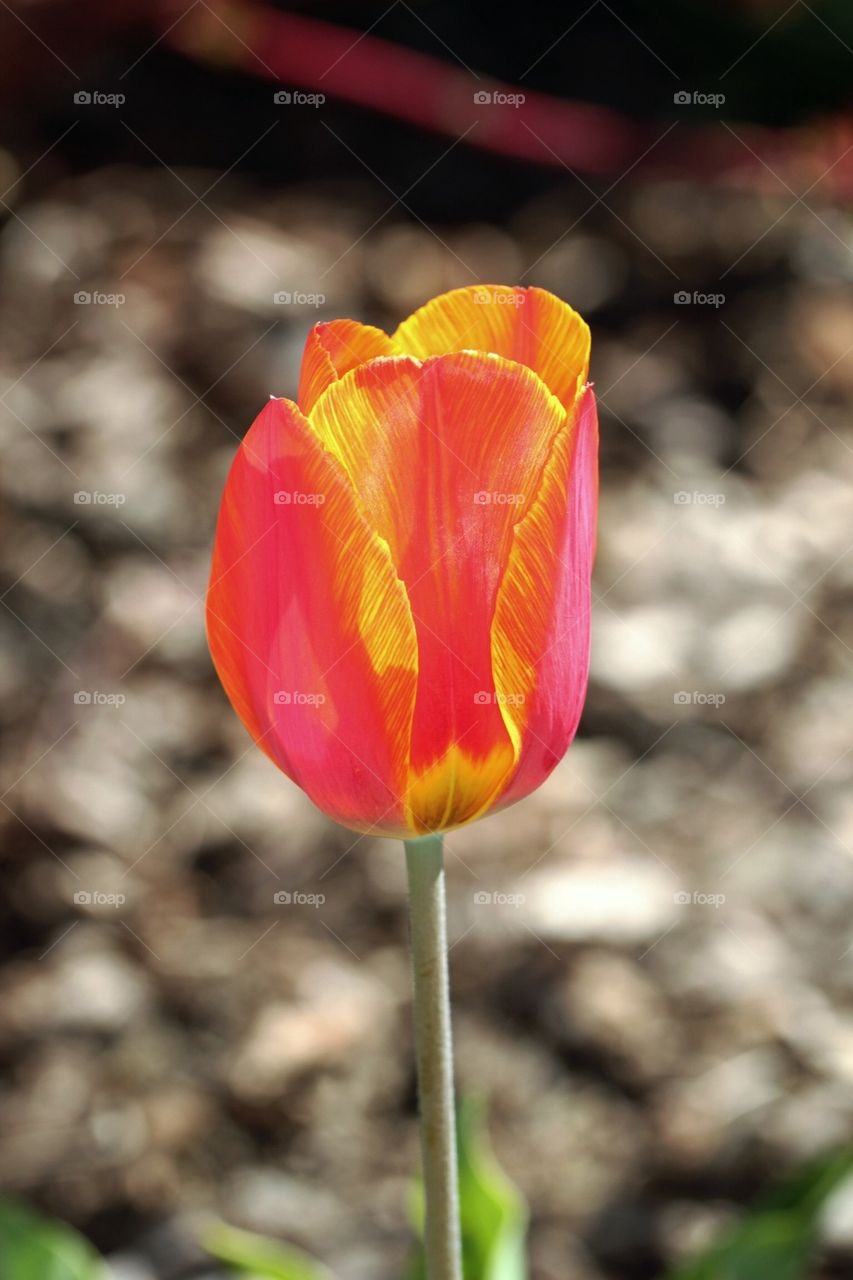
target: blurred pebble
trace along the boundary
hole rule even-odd
[[[229,1073],[229,1085],[238,1098],[254,1100],[277,1098],[292,1074],[326,1066],[353,1050],[368,1032],[373,1030],[380,1008],[379,993],[364,975],[340,966],[325,965],[312,967],[300,974],[301,1001],[290,1004],[280,1002],[267,1005],[257,1015],[243,1043],[236,1047]]]
[[[523,920],[534,934],[540,934],[548,941],[604,940],[621,945],[653,940],[677,920],[677,910],[673,897],[673,879],[665,869],[643,857],[624,855],[601,863],[589,862],[572,865],[552,865],[533,873],[522,882],[524,894]]]
[[[580,956],[560,988],[557,1007],[561,1030],[570,1041],[577,1040],[606,1053],[632,1080],[649,1081],[662,1077],[675,1066],[681,1046],[677,1025],[666,1008],[658,989],[633,962],[622,956],[602,951],[592,951]]]

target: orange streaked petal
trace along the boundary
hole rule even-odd
[[[347,319],[318,323],[308,334],[303,355],[298,395],[298,402],[303,412],[308,414],[324,390],[347,372],[370,359],[395,354],[395,349],[389,336],[377,328]]]
[[[358,367],[327,389],[311,413],[311,426],[321,443],[340,460],[357,492],[368,521],[385,543],[408,595],[417,634],[418,682],[411,743],[410,812],[415,829],[431,829],[438,813],[447,827],[471,819],[487,806],[516,763],[518,745],[508,731],[495,696],[490,628],[499,586],[511,545],[513,528],[531,505],[553,442],[566,418],[562,407],[533,372],[498,356],[464,352],[417,361],[405,357],[374,361]]]
[[[517,758],[510,740],[498,742],[485,756],[468,754],[463,745],[452,743],[444,754],[422,772],[412,772],[407,798],[407,809],[413,829],[419,833],[440,831],[469,822],[486,812],[504,789]]]
[[[589,372],[590,332],[582,318],[564,302],[543,289],[492,285],[479,285],[454,290],[433,299],[403,322],[391,337],[397,352],[420,358],[461,350],[492,352],[531,368],[567,409],[572,405]]]
[[[263,410],[239,448],[226,485],[219,516],[207,609],[208,642],[220,679],[240,718],[268,755],[325,811],[346,825],[363,830],[377,826],[381,834],[409,834],[402,799],[408,779],[408,749],[416,687],[417,649],[409,603],[382,541],[366,526],[347,478],[339,464],[322,449],[296,405],[275,399]]]
[[[492,631],[495,685],[509,732],[522,743],[518,767],[499,804],[512,803],[540,785],[569,748],[580,718],[587,685],[590,638],[590,581],[594,555],[597,496],[597,415],[592,386],[583,391],[576,409],[556,439],[536,499],[514,531],[513,546],[498,596]]]

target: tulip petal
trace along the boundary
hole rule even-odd
[[[287,400],[271,400],[240,446],[227,481],[219,516],[207,610],[208,638],[215,666],[238,715],[263,749],[327,813],[360,831],[378,826],[382,833],[409,834],[402,802],[408,774],[408,748],[416,687],[417,649],[409,603],[383,543],[365,524],[350,484],[340,465],[322,448],[299,409]]]
[[[309,419],[318,439],[344,466],[370,524],[388,546],[395,569],[405,585],[417,633],[418,681],[411,740],[410,821],[415,830],[429,830],[467,822],[488,807],[515,767],[519,747],[497,702],[492,671],[491,624],[514,530],[533,502],[552,444],[565,420],[564,409],[533,372],[498,356],[464,352],[418,361],[406,357],[376,360],[355,369],[327,388]]]
[[[514,802],[540,785],[565,753],[574,736],[582,711],[588,676],[590,633],[590,579],[594,555],[597,494],[597,414],[592,386],[585,389],[556,440],[536,498],[514,532],[513,546],[498,596],[492,633],[496,690],[510,730],[522,743],[517,771],[500,800],[501,805]]]
[[[430,301],[405,320],[392,336],[397,352],[419,358],[466,349],[495,353],[531,368],[567,409],[574,403],[579,389],[586,381],[589,363],[590,335],[587,325],[571,307],[543,289],[495,285],[480,285],[453,290]]]
[[[303,355],[297,400],[303,412],[308,414],[326,387],[352,369],[372,358],[396,354],[392,341],[385,333],[377,328],[348,319],[341,319],[317,324],[308,334]]]

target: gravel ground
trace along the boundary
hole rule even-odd
[[[780,195],[707,190],[674,181],[620,186],[603,207],[559,180],[500,224],[419,225],[398,209],[358,241],[378,211],[371,188],[267,187],[231,175],[197,206],[172,173],[126,165],[57,179],[19,204],[0,235],[3,611],[3,960],[0,982],[0,1187],[78,1224],[113,1260],[120,1280],[173,1280],[198,1260],[191,1236],[201,1213],[289,1238],[325,1259],[340,1280],[398,1278],[410,1244],[404,1202],[417,1157],[402,854],[396,845],[337,830],[249,742],[212,675],[200,609],[219,492],[237,440],[270,393],[293,395],[304,332],[318,318],[344,314],[388,326],[438,290],[478,279],[536,282],[563,295],[590,318],[602,414],[602,499],[591,690],[579,740],[532,799],[449,837],[451,959],[461,1088],[487,1096],[496,1153],[531,1204],[533,1280],[646,1280],[713,1232],[782,1170],[850,1135],[853,1119],[853,967],[851,559],[853,332],[848,215],[810,196],[810,209]],[[853,1205],[833,1214],[827,1278],[853,1266]],[[185,169],[180,178],[199,193],[220,175]],[[298,892],[324,896],[320,905],[275,900]],[[325,301],[275,303],[280,290]],[[75,304],[78,290],[114,300]]]

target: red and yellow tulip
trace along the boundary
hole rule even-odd
[[[479,285],[438,296],[403,322],[393,335],[347,319],[316,325],[307,338],[297,403],[275,398],[263,409],[237,451],[221,503],[207,604],[208,639],[216,670],[237,713],[260,747],[324,812],[353,829],[406,838],[455,827],[522,798],[542,782],[567,750],[581,715],[588,673],[591,574],[597,499],[597,421],[588,372],[589,328],[569,306],[542,290]]]

